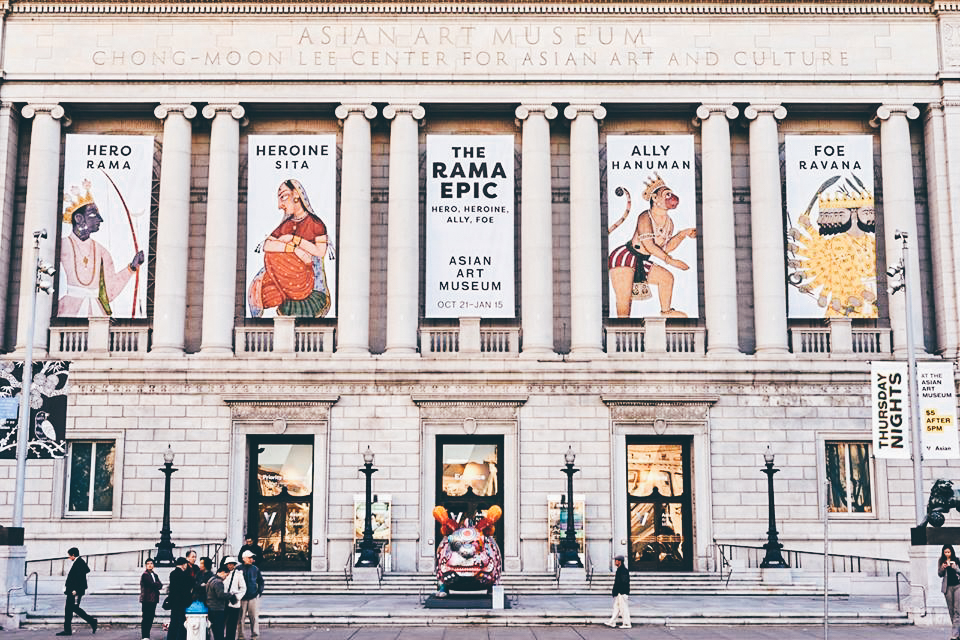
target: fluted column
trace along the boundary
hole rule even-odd
[[[960,317],[960,279],[955,275],[960,267],[960,222],[957,222],[957,217],[960,213],[960,95],[958,86],[952,82],[949,96],[943,99],[943,121],[945,145],[945,158],[946,170],[944,186],[939,189],[937,193],[945,192],[947,203],[945,214],[949,216],[950,224],[949,245],[953,268],[950,274],[954,276],[953,286],[944,293],[945,297],[954,302],[955,318]],[[952,353],[944,353],[948,357],[960,357],[960,330],[955,319],[952,325],[947,325],[949,332],[953,332],[955,336],[953,344],[957,345]],[[949,265],[948,263],[942,266],[945,270]]]
[[[53,295],[38,294],[36,300],[36,313],[31,307],[31,288],[36,278],[36,267],[33,252],[33,233],[45,228],[48,238],[40,243],[40,259],[51,264],[58,264],[55,252],[61,205],[59,186],[59,176],[61,120],[66,120],[64,108],[58,104],[28,104],[22,108],[21,115],[27,119],[33,118],[30,146],[21,261],[21,268],[16,350],[20,352],[26,349],[28,325],[35,323],[33,346],[35,358],[46,353],[53,300]]]
[[[376,116],[378,110],[370,104],[342,104],[336,108],[336,115],[342,122],[342,152],[340,234],[340,274],[347,274],[349,286],[338,286],[337,356],[360,356],[369,354],[369,316],[371,217],[371,137],[370,120]]]
[[[899,260],[902,252],[902,241],[895,239],[896,230],[906,231],[909,235],[908,242],[910,248],[907,265],[908,291],[913,311],[913,331],[915,344],[919,350],[924,351],[920,271],[913,177],[912,152],[908,119],[916,119],[920,112],[914,105],[882,105],[877,112],[880,123],[884,229],[884,239],[887,263],[894,264]],[[902,292],[888,297],[895,355],[905,355],[907,349],[906,326],[906,300]]]
[[[419,312],[419,270],[411,266],[419,264],[419,147],[418,120],[424,119],[425,111],[419,104],[390,104],[383,109],[384,118],[392,120],[390,136],[389,161],[389,186],[387,245],[387,307],[386,354],[392,356],[416,355]]]
[[[523,104],[516,109],[516,117],[522,121],[521,204],[521,301],[522,355],[529,357],[548,357],[554,355],[553,316],[553,233],[550,137],[549,121],[557,117],[558,111],[553,105],[531,105]]]
[[[570,271],[572,308],[571,313],[571,356],[593,358],[602,356],[602,283],[601,262],[602,250],[600,228],[599,121],[606,116],[605,108],[596,104],[571,104],[564,109],[564,116],[571,120],[570,139]]]
[[[12,103],[3,101],[0,105],[0,240],[1,246],[12,247],[14,228],[13,222],[14,204],[18,159],[19,119]],[[8,318],[6,312],[10,295],[10,269],[14,267],[10,263],[8,250],[6,259],[0,260],[0,310],[0,337],[5,335]]]
[[[698,107],[696,114],[701,121],[703,256],[704,289],[707,351],[709,355],[731,355],[739,352],[735,232],[732,186],[731,147],[728,120],[735,119],[740,111],[730,104],[705,104]]]
[[[956,249],[957,245],[951,241],[954,234],[953,207],[950,196],[951,190],[948,175],[948,163],[945,120],[945,104],[933,103],[926,108],[924,127],[924,140],[929,214],[931,229],[930,234],[933,269],[933,278],[938,349],[949,359],[956,358],[960,349],[960,323],[958,319],[956,266],[957,262]]]
[[[201,353],[208,355],[225,355],[233,353],[233,335],[236,300],[237,233],[238,225],[239,135],[240,121],[246,112],[242,106],[234,104],[209,104],[202,109],[203,117],[212,119],[211,128],[204,264],[203,313],[202,323]]]
[[[788,352],[786,294],[784,260],[785,255],[777,120],[787,117],[785,108],[778,104],[752,104],[745,109],[745,116],[751,120],[749,131],[749,146],[754,316],[756,351],[757,356],[784,357]],[[711,213],[705,208],[704,217]]]
[[[152,353],[178,354],[184,352],[189,230],[192,127],[190,120],[198,114],[196,108],[189,104],[162,104],[154,109],[155,116],[164,121],[160,184],[153,314]]]

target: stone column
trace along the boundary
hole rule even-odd
[[[521,206],[521,319],[523,356],[535,358],[552,357],[554,353],[553,319],[553,254],[551,163],[549,121],[557,117],[558,111],[552,104],[532,105],[522,104],[515,110],[516,117],[522,121]]]
[[[703,265],[707,351],[708,355],[725,356],[739,353],[738,330],[738,312],[734,218],[732,188],[731,146],[728,120],[735,119],[740,111],[730,104],[704,104],[697,108],[696,116],[701,119],[702,194]]]
[[[778,104],[752,104],[745,109],[746,118],[750,119],[749,144],[752,250],[756,355],[762,357],[767,356],[782,358],[789,352],[788,345],[785,272],[784,266],[785,254],[777,120],[787,117],[785,108]],[[710,214],[704,207],[704,217]]]
[[[59,178],[61,119],[69,126],[63,107],[58,104],[28,104],[22,108],[21,115],[27,119],[33,118],[29,157],[22,250],[16,351],[25,351],[28,326],[35,323],[33,346],[35,359],[47,353],[48,335],[53,305],[53,296],[42,293],[37,294],[35,315],[31,306],[31,288],[36,278],[33,245],[33,233],[44,228],[48,237],[40,243],[40,259],[59,268],[59,261],[55,253],[57,233],[60,226],[61,196],[59,189]]]
[[[203,310],[201,344],[201,353],[207,355],[229,355],[233,353],[233,334],[236,303],[237,232],[239,173],[239,137],[240,121],[244,116],[244,107],[234,104],[209,104],[202,109],[203,117],[212,119],[211,128],[204,264]]]
[[[13,238],[14,197],[18,162],[19,118],[11,102],[1,102],[0,107],[0,246],[11,247],[15,244]],[[8,320],[6,312],[10,295],[10,263],[8,251],[7,259],[0,260],[0,310],[0,342],[5,333]]]
[[[389,188],[387,245],[387,305],[386,356],[415,356],[417,352],[417,338],[419,315],[419,269],[412,267],[419,264],[419,145],[418,120],[424,119],[425,111],[419,104],[390,104],[383,109],[384,118],[392,120],[390,136],[389,161]]]
[[[951,85],[952,97],[944,98],[942,106],[942,119],[933,116],[932,108],[929,129],[935,131],[942,126],[942,153],[936,154],[933,160],[937,169],[928,173],[937,179],[928,190],[931,195],[932,215],[937,215],[937,234],[941,232],[943,218],[950,222],[944,238],[948,248],[939,266],[943,280],[945,307],[949,305],[950,311],[946,314],[938,313],[937,321],[944,326],[940,345],[945,357],[954,358],[960,356],[960,287],[960,279],[956,276],[960,261],[960,226],[955,220],[960,213],[960,206],[955,195],[960,194],[960,94],[956,85]],[[927,149],[929,169],[931,149],[928,140]]]
[[[196,108],[189,104],[162,104],[154,109],[155,116],[164,121],[159,201],[159,212],[155,261],[156,261],[154,289],[152,353],[182,354],[184,350],[189,231],[192,127],[190,120],[198,114]]]
[[[571,252],[570,269],[572,310],[571,315],[571,356],[590,359],[603,356],[602,343],[602,262],[599,157],[599,121],[606,116],[605,108],[597,104],[571,104],[564,109],[564,116],[571,120],[570,141],[570,248]]]
[[[335,114],[342,122],[341,198],[340,223],[340,273],[343,280],[338,280],[337,355],[351,357],[369,355],[370,261],[371,226],[371,139],[370,120],[376,116],[378,110],[370,104],[342,104],[336,108]]]
[[[915,346],[921,354],[924,350],[920,272],[913,176],[912,153],[908,119],[916,119],[919,115],[919,109],[912,105],[882,105],[877,112],[880,123],[881,156],[883,199],[882,205],[885,246],[887,265],[898,263],[902,253],[902,241],[895,238],[896,230],[907,231],[909,248],[907,270],[908,291],[913,311],[913,330]],[[906,326],[906,299],[902,292],[888,296],[894,351],[896,355],[905,355],[907,349]]]

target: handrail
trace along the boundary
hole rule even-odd
[[[26,587],[29,582],[30,578],[34,578],[34,595],[33,611],[37,610],[38,583],[39,576],[38,572],[34,571],[28,576],[24,582],[24,591],[26,595],[30,594],[26,591]]]
[[[898,611],[902,612],[900,593],[900,578],[902,577],[910,589],[916,588],[920,588],[923,598],[923,612],[920,617],[926,617],[927,613],[927,608],[926,587],[923,585],[915,585],[909,581],[907,577],[903,572],[897,571],[895,577]]]
[[[129,556],[131,560],[136,557],[136,567],[123,566],[130,564],[121,562],[119,570],[130,570],[142,568],[146,559],[153,556],[158,550],[154,547],[146,549],[139,549],[91,554],[83,556],[91,571],[106,571],[110,569],[111,561],[114,566],[118,566],[116,560],[122,556]],[[172,550],[180,550],[184,556],[187,550],[194,549],[201,556],[209,556],[214,562],[214,567],[218,564],[221,551],[226,544],[226,539],[222,540],[206,541],[179,544],[173,547]],[[44,575],[55,575],[54,571],[55,563],[60,562],[59,573],[62,576],[66,574],[66,565],[68,558],[58,556],[28,560],[25,564],[25,575],[29,566],[40,566],[40,563],[48,563],[49,572]]]
[[[714,537],[713,541],[714,545],[718,552],[720,557],[720,562],[718,563],[720,572],[720,580],[728,587],[730,579],[732,575],[732,565],[727,559],[722,547]],[[723,573],[724,567],[731,569],[727,574],[726,580],[724,580]]]
[[[864,569],[864,565],[875,564],[878,569],[874,575],[885,575],[889,577],[893,577],[895,570],[894,565],[908,565],[907,561],[884,558],[831,553],[827,556],[830,560],[832,573],[870,573]],[[758,568],[766,549],[762,546],[755,546],[720,543],[715,542],[719,550],[725,547],[729,554],[729,560],[733,560],[734,550],[741,549],[752,553],[747,553],[747,568]],[[782,549],[781,552],[788,565],[794,568],[803,568],[803,557],[811,557],[823,560],[824,556],[822,552]],[[840,567],[838,571],[838,561]]]
[[[585,568],[586,574],[586,578],[588,589],[592,586],[592,581],[594,574],[594,568],[589,551],[589,550],[585,544],[584,552]]]
[[[378,563],[376,568],[377,570],[378,584],[378,588],[382,588],[382,581],[384,573],[384,564],[381,556],[381,560]]]
[[[7,594],[7,598],[5,616],[10,618],[10,610],[11,592],[18,590],[23,590],[23,587],[15,586],[8,589]]]
[[[346,562],[344,566],[344,572],[346,587],[349,589],[350,583],[353,579],[353,574],[352,570],[353,566],[354,554],[352,550],[348,554]]]

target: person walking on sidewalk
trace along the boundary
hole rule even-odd
[[[225,610],[225,621],[224,636],[225,640],[235,640],[240,616],[241,599],[247,592],[242,570],[237,568],[238,561],[235,557],[230,556],[224,559],[223,567],[229,574],[224,578],[225,592],[227,603]]]
[[[952,627],[950,640],[957,640],[960,636],[960,572],[955,551],[951,545],[947,544],[942,547],[941,555],[938,562],[938,574],[942,579],[941,589],[945,598]]]
[[[251,637],[256,640],[259,636],[259,606],[264,584],[261,572],[255,564],[255,555],[253,551],[247,550],[242,553],[241,559],[243,575],[246,586],[246,591],[241,601],[240,620],[238,627],[237,640],[244,640],[243,624],[249,618],[251,630]]]
[[[604,623],[608,627],[616,627],[616,621],[619,614],[622,620],[621,628],[631,628],[628,600],[630,589],[630,584],[629,573],[624,563],[624,556],[618,555],[613,559],[617,568],[612,593],[614,599],[613,604],[613,611],[610,620]]]
[[[212,635],[214,640],[224,640],[225,612],[228,599],[225,589],[224,580],[228,573],[226,567],[221,566],[216,574],[207,581],[205,589],[206,593],[206,602]]]
[[[140,599],[142,612],[141,623],[141,636],[143,640],[150,640],[150,632],[152,627],[161,590],[163,585],[159,577],[154,571],[154,562],[152,558],[148,558],[145,562],[145,570],[140,579]]]
[[[77,547],[73,547],[68,550],[68,556],[74,562],[66,578],[65,589],[66,600],[65,607],[64,630],[55,635],[60,636],[72,636],[72,620],[74,613],[91,625],[93,635],[98,629],[98,620],[86,613],[80,606],[81,600],[88,586],[86,577],[90,570],[87,564],[82,558]]]

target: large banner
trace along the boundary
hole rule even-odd
[[[65,432],[67,405],[69,362],[63,361],[33,361],[33,376],[30,391],[30,415],[28,423],[28,458],[49,459],[64,457],[66,449]],[[17,362],[0,362],[0,398],[16,398],[22,402],[23,361]],[[0,426],[0,459],[16,459],[19,416],[4,420]]]
[[[246,291],[248,317],[335,317],[336,273],[334,244],[337,226],[336,201],[336,135],[250,135],[248,139],[248,189],[247,212]]]
[[[514,137],[509,135],[427,135],[425,315],[434,318],[480,317],[485,318],[515,318],[514,276],[515,270],[514,241],[515,188],[514,175]]]
[[[696,189],[693,135],[612,135],[607,137],[608,230],[609,244],[608,266],[610,297],[610,317],[698,317],[698,279],[696,225]]]
[[[153,170],[154,140],[152,136],[70,134],[66,136],[58,297],[58,316],[63,317],[89,317],[146,318],[147,275]]]
[[[825,135],[787,135],[785,139],[786,175],[788,306],[790,318],[817,318],[832,317],[877,318],[876,245],[873,170],[873,137],[868,135],[831,136]]]
[[[909,397],[907,367],[906,363],[896,362],[872,362],[871,367],[871,401],[873,448],[875,458],[886,458],[907,459],[911,458],[911,449],[909,427]]]
[[[927,459],[959,459],[957,417],[953,364],[949,362],[925,362],[917,364],[920,413],[920,422],[923,427],[922,431],[923,457]]]

